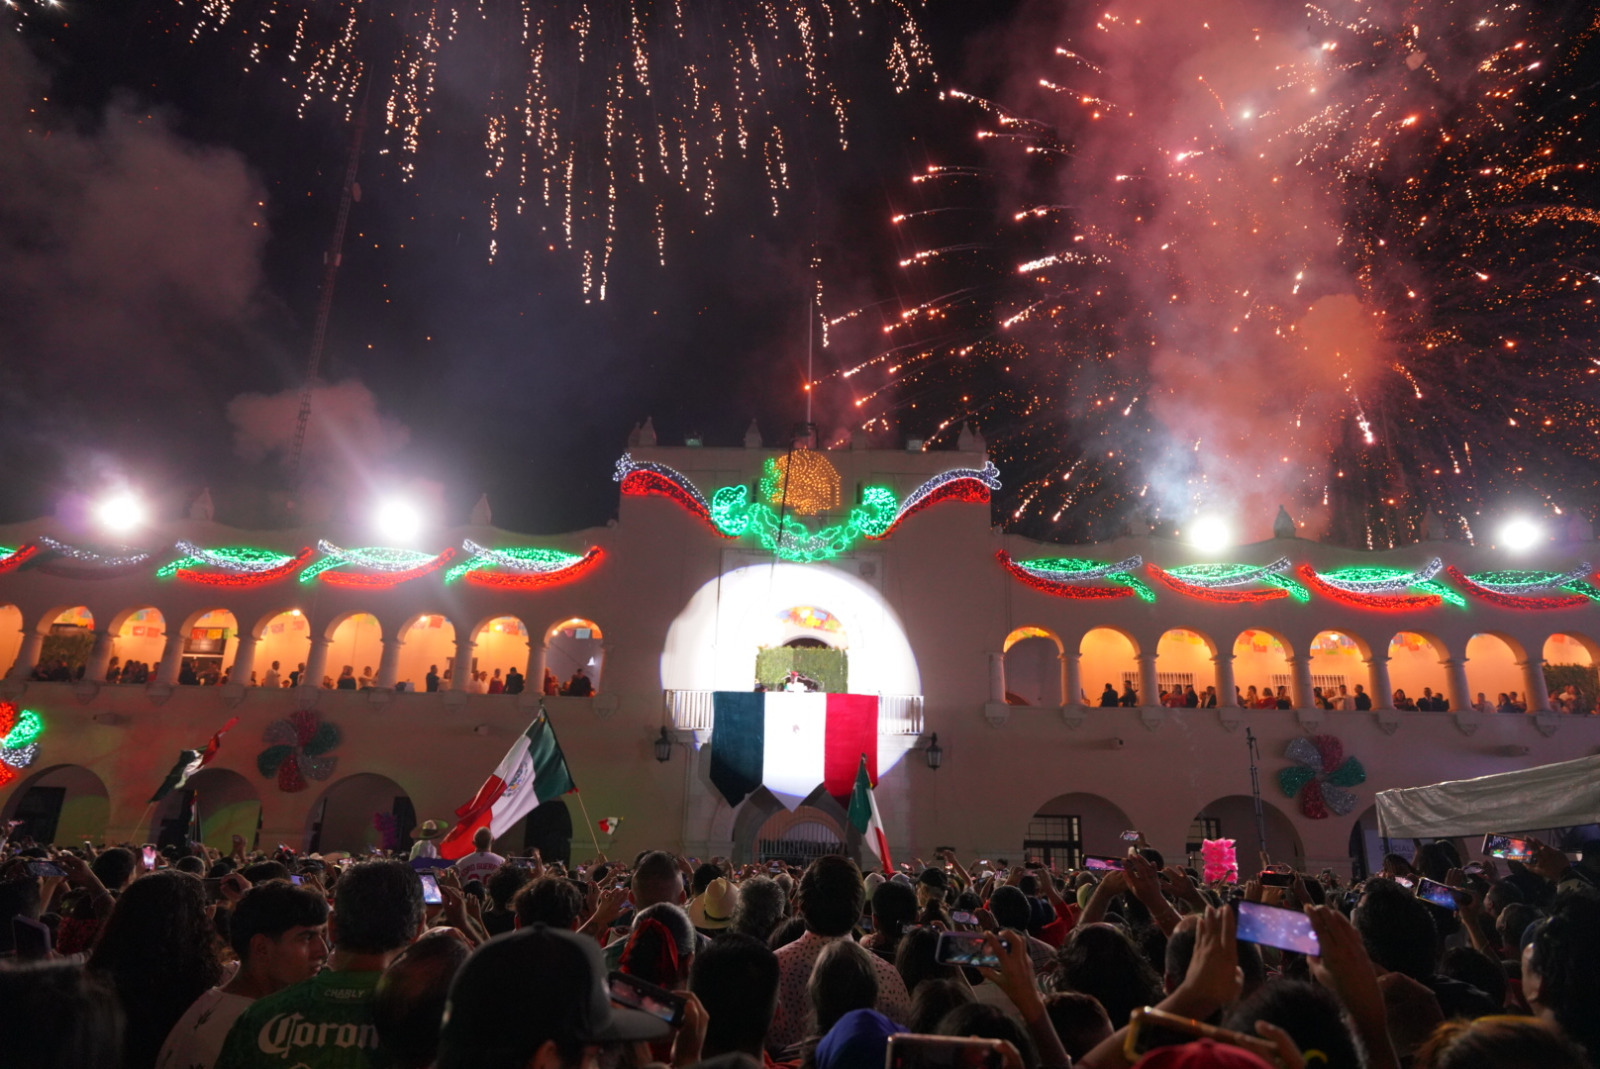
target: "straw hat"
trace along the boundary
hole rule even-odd
[[[415,839],[430,840],[442,837],[448,830],[445,823],[432,820],[428,820],[412,831],[411,837]]]
[[[726,928],[731,922],[732,915],[738,902],[738,889],[725,878],[719,877],[712,880],[704,892],[689,903],[687,911],[693,925],[698,929],[715,930]]]

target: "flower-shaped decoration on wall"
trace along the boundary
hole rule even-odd
[[[1330,814],[1347,815],[1356,807],[1357,799],[1349,789],[1364,782],[1367,773],[1358,759],[1345,757],[1341,740],[1331,735],[1294,738],[1285,749],[1285,756],[1297,764],[1280,771],[1277,778],[1286,797],[1299,797],[1301,812],[1310,819],[1326,819]]]
[[[319,781],[326,780],[334,770],[338,758],[327,754],[341,742],[341,733],[335,725],[321,721],[314,711],[300,710],[269,725],[264,733],[264,740],[268,745],[257,757],[257,769],[264,778],[276,777],[279,789],[289,794],[306,789],[306,777]]]

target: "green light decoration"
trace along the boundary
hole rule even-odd
[[[463,548],[473,555],[445,571],[444,578],[446,583],[455,582],[469,573],[490,568],[504,568],[523,573],[550,573],[569,567],[584,559],[585,555],[544,548],[491,548],[482,546],[469,539],[463,543]]]
[[[814,531],[790,514],[780,515],[763,501],[750,502],[748,486],[723,486],[713,494],[710,511],[712,522],[723,535],[733,538],[749,535],[755,537],[765,549],[782,559],[799,563],[810,563],[832,559],[848,551],[860,538],[881,535],[894,521],[899,504],[893,492],[883,487],[867,487],[863,492],[862,504],[852,509],[845,521]],[[768,477],[777,478],[773,461],[767,461]],[[771,492],[765,475],[760,492],[765,495]]]
[[[22,710],[17,713],[14,726],[0,741],[0,749],[19,749],[37,740],[44,730],[44,724],[38,713],[30,710]]]
[[[1588,581],[1591,569],[1589,564],[1585,563],[1566,572],[1519,570],[1489,571],[1471,574],[1466,577],[1478,585],[1499,593],[1521,596],[1529,595],[1539,590],[1557,589],[1587,597],[1592,601],[1600,601],[1600,589]]]
[[[326,556],[299,572],[300,583],[310,583],[322,572],[343,566],[361,567],[381,572],[401,572],[433,562],[436,555],[425,552],[389,547],[341,548],[323,540],[317,546]]]
[[[1221,588],[1239,586],[1254,582],[1283,589],[1296,601],[1307,603],[1310,599],[1310,591],[1302,584],[1286,575],[1278,574],[1270,569],[1278,564],[1265,567],[1247,564],[1229,563],[1210,563],[1174,567],[1165,570],[1172,575],[1196,585]],[[1290,565],[1286,557],[1281,563],[1286,568]]]
[[[156,574],[158,578],[169,578],[180,570],[208,566],[236,574],[260,573],[283,567],[296,559],[293,555],[247,546],[228,546],[203,549],[189,542],[178,542],[179,551],[188,554],[160,568]]]
[[[1451,587],[1433,578],[1418,579],[1419,572],[1406,569],[1365,566],[1350,566],[1318,574],[1319,578],[1341,588],[1356,587],[1363,593],[1396,593],[1402,590],[1414,590],[1440,597],[1445,602],[1461,608],[1466,608],[1466,599]],[[1438,568],[1424,569],[1425,574],[1437,574]]]
[[[1154,590],[1129,571],[1111,571],[1104,562],[1077,558],[1044,558],[1026,561],[1027,569],[1047,579],[1075,583],[1099,580],[1115,585],[1131,588],[1142,601],[1152,603],[1157,599]]]

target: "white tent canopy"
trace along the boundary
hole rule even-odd
[[[1375,796],[1380,833],[1390,838],[1434,838],[1572,826],[1600,821],[1600,755],[1466,780],[1448,781],[1427,786],[1383,791]]]

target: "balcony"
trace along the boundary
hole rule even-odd
[[[701,733],[702,741],[710,736],[714,718],[713,705],[715,692],[708,690],[665,690],[663,694],[664,720],[677,730],[690,730]],[[923,732],[923,695],[887,695],[879,694],[879,730],[881,734],[917,736]]]

